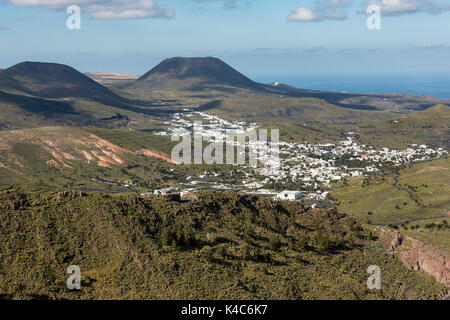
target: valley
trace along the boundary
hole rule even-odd
[[[0,71],[0,202],[1,209],[0,296],[17,299],[43,298],[58,299],[379,299],[443,299],[449,283],[437,280],[394,257],[397,253],[383,248],[377,229],[400,232],[419,248],[430,246],[448,254],[449,170],[450,100],[395,94],[366,95],[298,89],[278,83],[262,84],[253,81],[217,58],[169,58],[140,77],[103,72],[81,73],[68,66],[50,63],[25,62]],[[182,138],[192,135],[194,127],[202,140],[201,148],[228,139],[220,148],[231,145],[237,156],[243,155],[244,163],[177,163],[171,154]],[[83,281],[87,289],[78,294],[65,291],[59,269],[76,262],[87,268]],[[372,292],[365,288],[365,268],[372,264],[382,265],[386,282],[384,291]],[[269,142],[238,140],[256,131],[263,138],[266,129]],[[25,275],[45,272],[33,287]],[[249,163],[251,149],[258,155],[254,164]],[[113,280],[117,271],[127,284]],[[220,274],[226,274],[229,280],[221,283]],[[289,192],[299,197],[287,202]],[[39,251],[27,255],[35,246]]]

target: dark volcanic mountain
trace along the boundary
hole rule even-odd
[[[391,94],[354,94],[300,89],[279,83],[269,84],[258,83],[251,80],[219,59],[211,57],[199,58],[190,58],[177,57],[166,59],[137,80],[130,83],[117,84],[118,88],[145,98],[154,91],[163,91],[170,92],[170,97],[174,93],[208,93],[205,97],[210,98],[209,91],[214,91],[215,99],[220,99],[220,95],[227,96],[231,93],[247,97],[250,90],[253,95],[270,96],[274,97],[311,98],[322,99],[330,103],[344,108],[372,110],[385,110],[399,112],[410,112],[407,110],[422,110],[440,103],[448,104],[449,100],[437,99],[432,97]]]
[[[0,117],[0,128],[14,129],[56,124],[73,125],[90,125],[95,124],[101,126],[124,122],[122,116],[118,114],[116,110],[111,107],[142,113],[150,111],[133,106],[134,101],[124,98],[114,92],[71,67],[62,64],[33,62],[22,62],[0,72],[0,109],[2,113]],[[87,103],[86,99],[95,103]]]
[[[248,89],[262,89],[263,86],[251,80],[219,59],[210,57],[202,58],[187,58],[178,57],[166,59],[129,86],[130,88],[151,89],[172,89],[194,91],[206,89],[214,89],[223,90],[229,87]]]
[[[21,91],[36,96],[46,98],[76,98],[91,99],[105,104],[116,103],[123,99],[110,90],[71,67],[65,65],[53,63],[27,62],[23,62],[4,70],[0,74],[0,90],[8,90]]]
[[[24,87],[17,81],[13,79],[6,76],[4,71],[2,68],[0,71],[0,91],[6,91],[10,92],[19,93],[26,91]]]

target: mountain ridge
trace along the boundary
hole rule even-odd
[[[329,114],[327,122],[342,122],[342,112],[347,113],[354,108],[357,114],[360,110],[375,111],[387,111],[385,119],[394,118],[398,112],[405,114],[415,110],[420,110],[445,101],[418,97],[403,96],[389,97],[385,95],[361,95],[299,89],[281,84],[264,84],[253,81],[221,60],[213,57],[193,58],[174,57],[166,59],[137,79],[109,79],[105,81],[96,81],[87,75],[99,75],[99,73],[84,74],[69,66],[61,64],[30,61],[19,63],[0,72],[0,96],[0,102],[7,110],[11,110],[23,117],[29,114],[48,117],[53,117],[54,121],[38,121],[47,125],[56,124],[56,120],[64,120],[63,124],[92,124],[92,116],[98,113],[100,119],[109,118],[120,112],[110,107],[116,107],[132,114],[137,119],[141,119],[141,115],[163,116],[176,111],[182,106],[195,109],[201,106],[210,106],[213,101],[230,101],[238,104],[238,113],[254,114],[256,102],[258,108],[264,105],[263,112],[279,121],[281,118],[296,119],[301,122],[312,120],[304,116],[304,107],[297,105],[306,98],[313,99],[310,116],[315,117],[314,111],[317,106],[324,105],[323,111]],[[0,121],[0,127],[9,128],[21,128],[11,122],[15,118],[8,115],[9,121]],[[339,111],[339,115],[333,115],[333,110],[339,110],[327,106],[336,106],[348,109]],[[104,76],[119,77],[110,73],[100,73]],[[281,112],[276,114],[271,111],[277,108]],[[356,120],[362,122],[363,117],[356,116]],[[230,116],[235,117],[237,113],[231,112]],[[267,105],[268,100],[275,105]],[[73,115],[68,119],[67,114]]]
[[[407,112],[411,110],[422,110],[439,103],[450,103],[450,100],[427,97],[403,95],[381,94],[359,94],[302,89],[280,83],[263,84],[252,80],[223,61],[214,57],[172,57],[164,60],[151,69],[142,76],[138,80],[126,83],[118,83],[116,88],[144,97],[153,92],[165,92],[167,97],[172,97],[175,93],[179,95],[192,96],[192,93],[199,93],[207,97],[213,96],[216,98],[225,97],[231,94],[235,94],[244,97],[259,95],[263,96],[301,98],[312,98],[323,99],[329,103],[349,109],[372,110],[387,110],[397,112]]]

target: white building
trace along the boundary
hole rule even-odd
[[[154,191],[154,195],[165,195],[175,193],[176,193],[180,190],[177,188],[172,188],[168,187],[170,188],[159,189]]]
[[[302,193],[299,191],[284,191],[278,194],[277,195],[275,199],[277,200],[281,200],[296,201],[301,199],[302,197]]]

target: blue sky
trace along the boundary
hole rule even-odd
[[[215,56],[224,60],[240,71],[250,76],[340,73],[357,74],[394,73],[450,73],[450,6],[447,0],[374,0],[382,9],[381,30],[368,30],[366,26],[367,14],[361,13],[370,1],[358,0],[314,0],[310,1],[278,0],[54,0],[0,0],[0,67],[4,68],[25,60],[55,62],[68,64],[82,71],[105,71],[135,74],[142,74],[166,57],[177,56]],[[64,9],[70,4],[78,4],[82,11],[81,30],[67,30],[66,25],[67,14]]]

